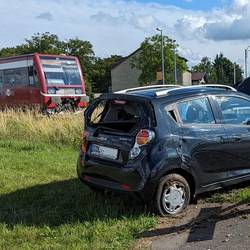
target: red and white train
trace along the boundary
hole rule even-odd
[[[73,110],[86,107],[88,100],[85,90],[85,83],[78,58],[72,56],[40,54],[37,53],[33,54],[16,56],[5,58],[0,58],[0,108],[20,108],[24,107],[33,108],[38,108],[47,112],[58,112],[66,109]]]

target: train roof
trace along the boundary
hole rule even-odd
[[[12,61],[19,60],[35,56],[35,55],[42,56],[54,57],[69,58],[75,58],[75,56],[72,56],[61,54],[60,55],[52,54],[37,53],[33,53],[31,54],[15,55],[14,56],[4,57],[0,57],[0,63],[3,63],[5,61]]]

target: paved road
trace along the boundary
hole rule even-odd
[[[234,249],[241,250],[250,250],[250,204],[220,205],[222,204],[205,204],[207,205],[193,206],[183,215],[173,219],[162,219],[161,224],[157,229],[147,232],[143,234],[140,243],[142,249],[163,250],[187,250],[202,249],[209,250],[207,249],[234,250]]]

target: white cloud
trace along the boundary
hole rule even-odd
[[[105,23],[111,25],[120,25],[127,21],[125,17],[121,15],[117,16],[112,16],[111,14],[105,13],[101,11],[98,12],[98,13],[91,16],[90,15],[90,19],[96,22],[97,23]]]
[[[130,53],[137,48],[146,36],[156,34],[155,28],[158,26],[162,27],[165,34],[177,40],[180,45],[182,54],[190,60],[192,64],[198,61],[204,55],[212,57],[217,53],[221,52],[233,59],[237,60],[242,56],[242,52],[250,37],[250,14],[249,16],[250,5],[249,0],[234,0],[230,6],[205,12],[199,11],[186,10],[172,6],[153,3],[143,4],[135,1],[115,0],[45,0],[41,1],[33,0],[10,0],[6,1],[0,1],[0,22],[5,24],[0,26],[0,47],[16,45],[37,32],[44,32],[48,31],[57,34],[62,39],[77,37],[84,40],[89,40],[94,46],[94,50],[98,56],[107,56],[111,54],[120,54],[125,55]],[[237,39],[244,39],[238,43]]]
[[[39,19],[43,19],[48,21],[52,21],[53,19],[53,15],[49,12],[44,12],[40,14],[35,18]]]
[[[250,39],[250,25],[249,27],[250,19],[250,4],[249,0],[234,0],[231,5],[226,7],[227,8],[216,9],[209,12],[197,13],[185,16],[179,20],[177,22],[175,26],[178,30],[182,32],[183,37],[190,39],[193,37],[203,39],[208,39],[216,41],[225,40],[241,40]]]

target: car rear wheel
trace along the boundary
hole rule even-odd
[[[175,215],[181,213],[188,205],[190,201],[191,194],[190,192],[190,188],[188,183],[184,177],[178,174],[170,174],[163,177],[160,182],[156,193],[156,198],[155,203],[157,212],[162,216]]]

